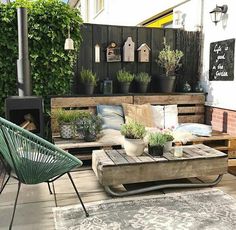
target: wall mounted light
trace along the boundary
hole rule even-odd
[[[66,50],[74,50],[74,42],[70,37],[70,27],[68,27],[68,37],[65,41],[64,48]]]
[[[219,6],[216,5],[216,9],[215,7],[210,13],[212,22],[216,23],[214,24],[217,25],[217,23],[221,21],[222,19],[223,14],[225,14],[227,12],[228,8],[228,6],[227,5]]]

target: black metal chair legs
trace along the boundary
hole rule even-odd
[[[12,218],[10,223],[9,230],[13,229],[12,228],[13,223],[16,209],[16,207],[18,199],[20,189],[21,185],[21,183],[22,182],[18,181],[18,187],[15,201],[13,211]]]
[[[51,182],[47,182],[50,195],[51,194],[53,194],[51,190],[50,183]]]
[[[0,191],[0,195],[4,189],[10,178],[10,174],[7,179],[4,183],[1,190]]]
[[[85,213],[86,217],[89,217],[89,215],[85,207],[81,198],[77,189],[71,176],[69,172],[67,173],[69,178],[71,182],[78,197],[82,206]]]
[[[18,187],[15,201],[13,210],[12,217],[9,228],[9,230],[13,229],[12,228],[13,223],[16,210],[16,207],[18,199],[21,186],[21,182],[19,180],[18,182]],[[70,180],[77,195],[79,199],[85,213],[86,217],[89,217],[89,215],[86,209],[80,196],[78,191],[70,174],[71,173],[67,173]],[[49,182],[47,182],[48,184],[49,193],[54,195],[54,199],[56,207],[57,207],[57,202],[55,188],[53,181],[52,182],[52,191]],[[9,180],[10,176],[9,176],[5,182],[2,189],[1,188],[0,195]]]

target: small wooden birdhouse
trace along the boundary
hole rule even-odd
[[[135,46],[134,42],[133,42],[131,37],[128,37],[123,47],[123,62],[134,62],[134,55],[135,49],[134,51]]]
[[[107,62],[120,62],[121,60],[121,53],[120,46],[119,48],[115,42],[111,42],[107,48],[106,47],[106,52]]]
[[[150,50],[151,50],[147,44],[145,43],[144,43],[137,49],[138,53],[138,61],[141,62],[149,62]]]

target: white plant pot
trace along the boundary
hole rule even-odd
[[[141,139],[132,139],[124,138],[124,148],[126,152],[126,154],[130,156],[134,156],[134,157],[142,155],[144,151],[145,145],[144,141]]]
[[[164,152],[167,152],[171,150],[172,146],[172,141],[169,141],[165,143],[164,148]]]

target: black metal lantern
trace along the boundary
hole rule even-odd
[[[216,23],[215,24],[216,26],[218,22],[221,21],[222,17],[222,15],[226,13],[228,9],[228,6],[227,5],[219,6],[216,5],[216,9],[215,7],[210,13],[212,22]]]
[[[102,90],[103,94],[112,94],[113,92],[113,84],[112,80],[107,79],[103,81],[102,84]]]

